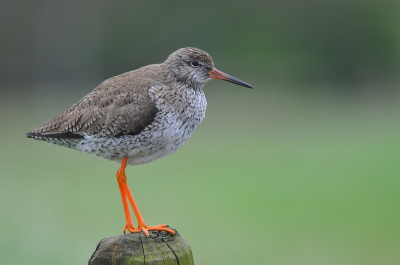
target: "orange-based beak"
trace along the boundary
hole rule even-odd
[[[239,85],[250,88],[254,88],[249,84],[244,82],[236,78],[222,72],[214,68],[212,70],[207,73],[211,75],[209,76],[214,79],[219,79],[223,80]]]

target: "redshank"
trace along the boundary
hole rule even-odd
[[[171,54],[164,63],[146,66],[108,79],[70,108],[31,132],[27,132],[27,137],[74,149],[120,163],[120,167],[116,174],[122,200],[126,221],[123,231],[138,232],[142,231],[148,236],[148,230],[157,230],[175,233],[164,224],[153,226],[147,226],[128,187],[125,171],[127,165],[141,165],[170,154],[179,149],[191,135],[204,118],[207,104],[203,90],[203,86],[212,79],[219,79],[234,83],[252,89],[251,85],[239,80],[216,69],[210,55],[202,50],[188,47],[180,49]],[[138,226],[134,227],[129,208],[128,201],[131,205],[137,220]]]

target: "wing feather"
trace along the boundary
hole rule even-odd
[[[78,138],[84,135],[93,135],[99,137],[104,137],[139,134],[147,125],[153,122],[158,111],[155,103],[147,93],[152,84],[152,79],[146,77],[146,72],[142,68],[137,70],[118,76],[106,80],[90,93],[74,105],[48,122],[32,131],[26,134],[29,137],[67,138]]]

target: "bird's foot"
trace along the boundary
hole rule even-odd
[[[165,224],[161,224],[154,226],[148,226],[145,224],[142,225],[139,225],[138,228],[139,232],[140,230],[143,231],[145,233],[148,238],[149,236],[149,230],[164,231],[168,232],[174,235],[175,233],[175,231],[166,227],[169,227]]]
[[[130,233],[139,232],[137,231],[138,229],[134,227],[132,222],[128,222],[128,224],[127,222],[123,230],[124,235],[126,232],[127,229]]]
[[[175,231],[171,229],[167,228],[168,227],[166,224],[162,224],[154,226],[147,226],[146,224],[140,225],[136,228],[132,225],[134,224],[126,224],[124,228],[124,235],[127,229],[130,233],[137,233],[141,231],[142,231],[147,235],[145,236],[149,237],[149,232],[147,231],[154,230],[161,231],[165,231],[170,233],[175,234]]]

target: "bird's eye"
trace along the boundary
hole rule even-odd
[[[194,60],[195,61],[191,61],[191,65],[194,67],[198,67],[200,65],[199,62]]]

